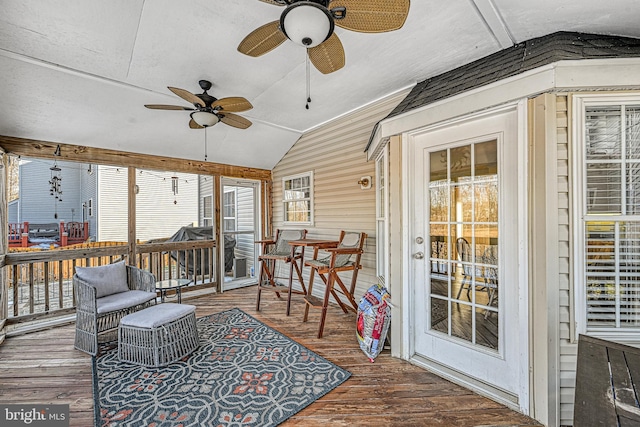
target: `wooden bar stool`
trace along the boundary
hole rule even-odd
[[[335,248],[322,248],[330,254],[317,260],[317,252],[313,260],[307,261],[305,265],[311,267],[308,290],[305,299],[306,304],[303,322],[308,320],[309,307],[321,308],[321,314],[318,338],[322,338],[330,296],[332,296],[345,313],[350,309],[357,313],[357,305],[354,296],[358,270],[362,268],[360,261],[363,250],[364,243],[367,237],[366,233],[341,231],[339,242]],[[324,298],[319,298],[312,295],[313,283],[315,271],[325,284]],[[350,286],[347,287],[337,273],[352,271]],[[342,294],[348,301],[349,305],[345,304],[338,295]]]
[[[278,229],[273,239],[260,240],[255,242],[262,245],[262,254],[258,259],[260,264],[260,268],[256,304],[256,311],[260,311],[261,291],[268,290],[276,293],[277,297],[280,298],[280,293],[289,293],[293,272],[295,270],[304,293],[306,294],[306,290],[302,276],[301,267],[297,261],[301,255],[292,250],[289,241],[304,239],[307,233],[306,229],[298,230],[282,230]],[[277,262],[285,263],[292,263],[288,278],[287,278],[289,285],[285,286],[277,282],[277,273],[276,266]]]

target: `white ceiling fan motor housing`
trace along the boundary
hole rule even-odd
[[[300,1],[289,6],[281,15],[281,29],[288,38],[295,43],[308,48],[314,47],[320,44],[329,38],[333,32],[334,28],[334,22],[327,8],[319,4],[309,1]]]

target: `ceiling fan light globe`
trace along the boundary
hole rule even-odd
[[[191,118],[199,125],[203,127],[209,127],[214,125],[219,122],[219,117],[215,114],[205,111],[197,111],[192,113],[191,114]]]
[[[327,8],[319,4],[308,1],[301,1],[291,5],[281,14],[280,25],[283,32],[289,39],[295,43],[308,48],[314,47],[320,44],[329,38],[333,32],[334,28],[334,22]]]

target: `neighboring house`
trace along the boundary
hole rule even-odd
[[[552,426],[572,425],[578,335],[586,334],[640,346],[640,224],[638,220],[640,169],[640,40],[573,33],[557,33],[520,44],[417,84],[411,91],[379,101],[303,135],[273,170],[273,228],[307,228],[313,237],[336,238],[341,230],[364,231],[369,234],[355,298],[380,279],[392,294],[392,354],[429,369]],[[288,211],[295,205],[284,195],[303,198],[295,206],[307,206],[309,211],[293,217]],[[300,183],[309,186],[309,198],[287,190]],[[374,176],[372,189],[362,189],[358,181],[367,176]],[[313,291],[324,292],[320,280]]]
[[[136,183],[138,190],[136,196],[136,238],[140,241],[171,236],[183,226],[199,226],[199,207],[200,201],[198,176],[193,174],[177,173],[169,171],[145,171],[136,173]],[[118,169],[101,166],[98,169],[100,175],[99,196],[100,209],[98,213],[99,221],[99,235],[101,239],[107,240],[107,236],[112,236],[126,241],[127,208],[126,181],[126,170],[120,170],[119,175],[124,175],[117,198],[112,197],[114,191],[105,185],[112,179],[116,179]],[[109,216],[113,211],[118,211],[119,222],[103,222],[103,216]],[[172,180],[174,176],[178,178],[177,194],[173,195],[172,186]]]
[[[255,241],[258,240],[253,233],[249,234],[242,234],[243,231],[253,231],[255,227],[254,192],[253,188],[249,188],[236,186],[225,186],[223,191],[222,214],[221,220],[224,225],[222,230],[226,233],[235,233],[234,237],[236,241],[235,248],[235,257],[241,259],[253,260],[256,249]],[[249,271],[245,268],[245,272]]]
[[[59,161],[62,193],[58,201],[50,192],[50,184],[53,162],[40,159],[21,159],[19,198],[11,203],[8,222],[51,223],[63,221],[88,222],[90,241],[127,241],[127,168]],[[198,214],[203,198],[199,196],[200,184],[197,175],[169,172],[143,171],[136,176],[138,191],[136,203],[137,229],[137,240],[144,241],[155,238],[169,237],[181,227],[187,225],[196,225],[204,219]],[[177,194],[173,193],[172,176],[178,177]]]
[[[19,165],[19,198],[13,202],[17,208],[10,210],[9,222],[52,223],[62,221],[68,222],[73,221],[83,221],[83,217],[81,197],[84,181],[81,177],[81,165],[65,162],[57,162],[60,172],[62,193],[58,201],[50,192],[50,182],[53,171],[49,168],[54,167],[54,163],[40,159],[21,159]]]
[[[19,202],[20,202],[19,198],[18,198],[8,202],[8,212],[7,214],[8,218],[8,222],[19,222],[18,220]]]
[[[226,182],[222,189],[221,210],[222,232],[234,241],[231,245],[225,239],[225,245],[220,249],[227,250],[233,246],[234,257],[222,255],[223,259],[235,259],[244,260],[242,265],[235,266],[231,269],[225,265],[225,273],[230,273],[236,278],[244,277],[250,274],[250,268],[255,264],[256,246],[254,242],[260,238],[255,232],[259,225],[256,213],[256,192],[253,187],[247,187],[231,182]],[[201,226],[214,226],[214,210],[215,204],[213,186],[213,180],[211,176],[199,176],[199,216]]]

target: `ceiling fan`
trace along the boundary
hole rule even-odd
[[[234,113],[250,110],[253,106],[248,100],[242,97],[230,97],[218,99],[206,93],[211,88],[212,83],[206,80],[200,80],[199,84],[204,93],[200,94],[195,94],[183,89],[172,87],[167,88],[181,98],[193,104],[194,108],[170,105],[150,104],[145,105],[146,108],[164,110],[180,110],[193,111],[190,115],[189,127],[193,129],[199,129],[212,126],[219,122],[241,129],[245,129],[252,125],[251,121]]]
[[[318,70],[324,74],[332,73],[345,65],[345,53],[341,42],[334,30],[335,26],[354,31],[368,33],[379,33],[397,30],[402,27],[408,15],[410,0],[259,0],[277,6],[286,6],[279,19],[259,27],[244,38],[237,48],[239,52],[255,57],[260,56],[274,49],[288,39],[299,45],[306,47],[309,59]]]

